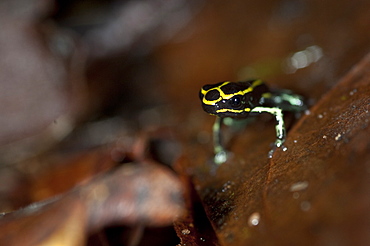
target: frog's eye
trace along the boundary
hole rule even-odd
[[[206,93],[205,98],[207,100],[211,101],[219,99],[220,95],[220,93],[216,90],[210,90],[210,91]]]
[[[242,101],[242,97],[240,96],[235,96],[230,99],[230,104],[233,109],[237,109],[241,108],[243,104]]]

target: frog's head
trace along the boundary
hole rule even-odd
[[[202,105],[204,111],[212,115],[220,117],[242,118],[246,118],[254,106],[255,100],[253,97],[253,93],[248,93],[253,90],[249,82],[231,82],[227,81],[211,85],[207,85],[203,86],[199,94]]]

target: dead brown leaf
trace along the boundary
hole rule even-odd
[[[84,245],[88,232],[92,233],[108,225],[151,226],[162,226],[171,224],[174,219],[182,214],[183,210],[182,188],[181,184],[174,174],[168,169],[152,163],[130,163],[121,167],[110,174],[105,175],[75,189],[62,196],[48,201],[44,203],[34,204],[24,209],[3,215],[0,219],[0,243],[6,243],[6,245]]]
[[[305,115],[301,118],[289,133],[285,144],[286,150],[278,149],[271,160],[267,158],[269,145],[273,140],[273,123],[265,125],[266,130],[256,130],[262,127],[252,123],[245,134],[238,136],[231,146],[231,152],[235,154],[228,162],[218,167],[213,164],[211,152],[204,159],[199,147],[191,150],[190,156],[198,156],[198,158],[182,164],[184,170],[192,175],[194,186],[204,206],[205,212],[221,245],[366,245],[370,243],[369,231],[370,227],[369,171],[370,159],[370,98],[370,54],[357,65]],[[181,225],[176,229],[184,244],[195,237],[192,233],[180,233],[189,226]],[[195,225],[198,218],[194,217],[187,222]]]

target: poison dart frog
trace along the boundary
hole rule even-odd
[[[216,115],[216,120],[213,126],[214,158],[215,163],[219,165],[223,163],[227,160],[227,152],[223,146],[221,140],[221,126],[224,121],[233,122],[238,119],[246,119],[262,113],[267,113],[272,114],[275,118],[277,123],[275,128],[276,130],[276,140],[272,149],[269,153],[270,159],[273,153],[276,148],[282,147],[286,137],[286,131],[283,116],[283,111],[298,112],[305,111],[307,107],[302,96],[295,94],[288,90],[272,90],[261,80],[249,80],[242,82],[231,82],[229,81],[203,86],[199,94],[204,111],[212,115]]]

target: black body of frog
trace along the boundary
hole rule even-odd
[[[251,116],[262,113],[267,113],[272,114],[275,118],[277,123],[275,128],[276,130],[276,140],[273,147],[268,156],[271,158],[275,149],[282,146],[285,140],[286,134],[285,125],[283,117],[283,111],[299,112],[305,110],[306,106],[302,96],[295,94],[288,90],[270,90],[266,84],[260,80],[251,80],[243,82],[221,82],[216,84],[203,86],[199,94],[204,111],[212,115],[218,116],[213,126],[213,135],[215,159],[215,164],[221,164],[227,160],[227,152],[222,145],[221,126],[224,118],[241,119],[245,119]]]
[[[259,106],[269,108],[279,108],[285,111],[299,112],[306,109],[302,96],[297,95],[288,90],[277,90],[271,91],[263,81],[259,80],[248,80],[250,81],[238,82],[221,82],[216,84],[203,86],[200,92],[200,97],[204,111],[210,114],[223,118],[228,117],[242,119],[255,115],[262,112],[255,112],[253,109]]]

